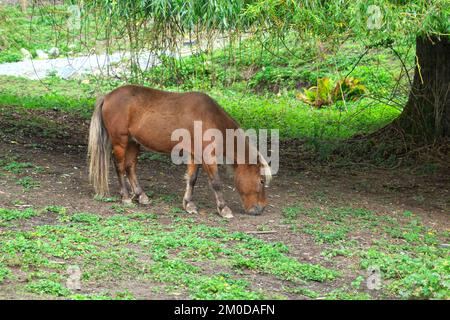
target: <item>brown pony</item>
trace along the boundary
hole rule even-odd
[[[89,165],[89,177],[97,194],[103,196],[109,193],[108,180],[110,158],[113,153],[123,204],[132,203],[127,186],[126,179],[141,204],[149,204],[149,199],[138,183],[136,172],[137,159],[141,146],[153,151],[163,153],[170,153],[178,142],[171,140],[171,134],[176,129],[183,128],[193,133],[194,121],[202,121],[203,130],[211,128],[220,130],[224,137],[226,129],[239,129],[238,124],[208,95],[196,92],[181,93],[167,92],[134,85],[128,85],[116,89],[98,100],[91,120],[88,149]],[[235,183],[242,200],[246,213],[257,215],[262,213],[267,202],[263,184],[271,179],[270,168],[262,155],[258,152],[256,165],[248,161],[242,164],[234,163]],[[232,213],[223,198],[221,180],[218,173],[217,161],[210,164],[200,161],[208,176],[210,185],[215,195],[218,211],[221,216],[231,219]],[[194,161],[190,161],[187,166],[187,185],[183,200],[183,208],[190,213],[196,213],[197,209],[192,199],[193,189],[198,176],[199,166]],[[246,153],[251,147],[249,143],[245,143]],[[189,159],[194,160],[192,149],[189,153]],[[207,145],[203,140],[202,146],[203,150]],[[261,168],[266,173],[261,176]]]

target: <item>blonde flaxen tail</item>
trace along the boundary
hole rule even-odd
[[[88,147],[89,175],[90,182],[93,186],[95,191],[98,196],[105,196],[109,194],[108,178],[109,176],[109,168],[111,156],[111,142],[107,131],[103,123],[102,114],[103,98],[99,98],[96,103],[96,107],[92,116],[90,126]]]

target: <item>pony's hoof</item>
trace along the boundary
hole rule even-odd
[[[151,202],[150,201],[148,197],[145,193],[143,193],[139,195],[139,199],[138,200],[141,205],[147,205]]]
[[[219,215],[224,218],[229,219],[233,218],[233,215],[231,209],[229,207],[225,206],[221,211],[218,207]]]
[[[190,214],[197,214],[198,212],[198,210],[195,204],[193,204],[195,203],[191,201],[189,202],[185,205],[185,210]]]
[[[122,199],[122,203],[123,205],[127,205],[127,206],[132,204],[132,200],[130,199]]]

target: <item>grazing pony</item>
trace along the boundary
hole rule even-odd
[[[89,162],[89,178],[98,196],[104,196],[109,193],[108,180],[110,159],[112,153],[118,178],[123,204],[132,203],[126,180],[141,204],[149,204],[149,199],[139,184],[136,174],[136,165],[141,146],[152,151],[169,154],[179,142],[171,139],[173,131],[181,128],[190,132],[193,138],[194,121],[201,121],[204,130],[212,128],[220,131],[225,138],[227,129],[239,130],[238,124],[208,95],[196,92],[181,93],[169,92],[133,85],[127,85],[116,89],[97,101],[90,125],[88,152]],[[240,163],[233,162],[236,187],[241,197],[245,211],[250,214],[257,215],[262,213],[267,202],[265,194],[265,183],[269,182],[271,177],[270,168],[267,162],[257,150],[257,161]],[[213,161],[194,161],[194,150],[187,150],[190,160],[187,165],[186,179],[187,183],[183,201],[183,208],[190,213],[197,213],[197,208],[192,200],[193,190],[198,175],[200,162],[208,175],[209,183],[215,195],[218,213],[227,219],[233,217],[231,210],[226,204],[222,192],[222,183],[218,173],[217,156],[213,153]],[[245,151],[248,155],[253,147],[247,139],[245,143]],[[202,141],[202,151],[209,143]],[[222,149],[225,157],[226,148]]]

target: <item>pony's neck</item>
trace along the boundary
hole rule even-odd
[[[235,169],[237,165],[257,165],[258,163],[258,151],[256,147],[252,145],[248,139],[245,139],[244,150],[243,149],[244,154],[242,156],[242,150],[240,153],[240,146],[236,137],[234,137],[233,146],[234,150],[233,151],[233,157],[232,162]],[[227,150],[224,150],[224,154],[227,158],[229,156],[225,154]]]

